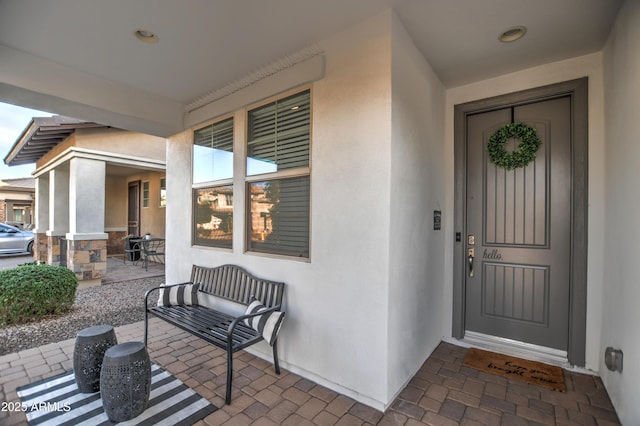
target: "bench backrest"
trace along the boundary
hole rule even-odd
[[[282,304],[284,289],[284,283],[267,280],[255,277],[244,269],[235,265],[224,265],[213,268],[193,265],[191,278],[191,282],[200,284],[199,290],[217,297],[229,300],[246,305],[251,304],[251,296],[255,297],[268,307],[278,306]]]

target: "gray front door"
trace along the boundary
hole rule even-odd
[[[465,281],[465,330],[495,336],[566,351],[568,347],[570,314],[572,186],[571,181],[571,96],[562,97],[507,107],[466,116],[466,234],[463,239],[466,266]],[[523,168],[506,170],[493,164],[489,158],[486,148],[489,137],[499,128],[510,122],[521,122],[535,128],[542,143],[537,153],[536,159]],[[516,149],[517,141],[511,140],[506,145],[507,151]]]

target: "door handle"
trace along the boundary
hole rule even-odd
[[[468,250],[468,259],[469,273],[469,277],[474,277],[474,268],[473,268],[475,253],[475,249],[471,248],[469,249]]]

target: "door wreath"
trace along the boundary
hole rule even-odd
[[[490,159],[496,166],[509,170],[524,167],[530,162],[535,159],[537,151],[541,143],[537,135],[535,128],[520,122],[507,124],[500,128],[490,136],[487,145],[487,149]],[[511,138],[515,138],[521,140],[514,152],[508,152],[505,148],[505,144]]]

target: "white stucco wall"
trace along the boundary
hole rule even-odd
[[[61,155],[74,147],[112,157],[116,162],[134,164],[137,159],[156,163],[165,161],[166,150],[165,145],[166,139],[149,135],[112,128],[88,128],[86,129],[78,129],[67,138],[41,157],[36,164],[37,170],[47,166],[58,159]]]
[[[127,187],[127,180],[124,176],[107,175],[105,179],[105,224],[104,222],[105,231],[127,230],[127,205],[128,201],[127,196],[123,189]]]
[[[640,407],[638,403],[640,391],[640,335],[637,328],[640,323],[640,287],[638,277],[637,249],[640,238],[640,199],[637,186],[640,179],[640,146],[638,139],[638,114],[640,107],[640,2],[626,2],[621,10],[604,51],[604,85],[606,96],[606,149],[604,156],[606,163],[606,172],[604,182],[606,193],[606,234],[604,244],[604,283],[602,319],[602,339],[599,348],[600,373],[622,423],[626,425],[640,424]],[[624,352],[624,364],[622,373],[608,371],[604,364],[603,353],[609,345]]]
[[[166,151],[165,146],[166,140],[155,136],[139,133],[126,131],[118,129],[77,129],[76,146],[99,151],[104,151],[125,156],[134,156],[143,157],[146,159],[165,161],[165,157]]]
[[[601,349],[600,344],[604,286],[603,277],[603,267],[605,223],[604,148],[604,106],[602,64],[602,53],[596,53],[528,69],[475,83],[446,90],[445,138],[446,142],[446,202],[445,235],[453,236],[456,231],[453,227],[454,205],[454,106],[458,104],[574,79],[585,77],[589,77],[588,94],[588,114],[589,160],[588,198],[589,202],[588,221],[587,322],[586,351],[586,369],[599,370]],[[445,308],[444,320],[442,333],[446,338],[451,339],[452,333],[452,312],[453,252],[454,238],[445,238],[445,296],[443,304]]]
[[[244,253],[244,167],[241,155],[244,149],[244,111],[236,112],[234,239],[233,251],[191,247],[191,183],[190,179],[192,132],[187,131],[170,138],[167,149],[168,194],[171,200],[167,207],[168,223],[167,230],[168,250],[167,281],[175,282],[189,278],[191,264],[212,265],[235,263],[262,277],[286,282],[285,309],[288,316],[279,341],[279,351],[285,367],[382,410],[387,402],[387,324],[389,263],[391,99],[391,13],[386,13],[321,43],[326,59],[325,77],[312,85],[311,257],[310,262]],[[259,348],[268,360],[271,356],[266,345]]]
[[[3,190],[0,186],[0,200],[4,201],[7,200],[12,202],[15,201],[32,201],[34,198],[33,193],[24,191],[15,191]]]
[[[395,15],[392,22],[392,139],[391,144],[390,245],[389,252],[390,260],[388,322],[389,333],[388,354],[388,396],[391,400],[413,376],[440,341],[443,317],[445,310],[443,306],[444,246],[445,230],[435,231],[433,225],[434,210],[441,210],[445,207],[444,178],[444,88]]]

